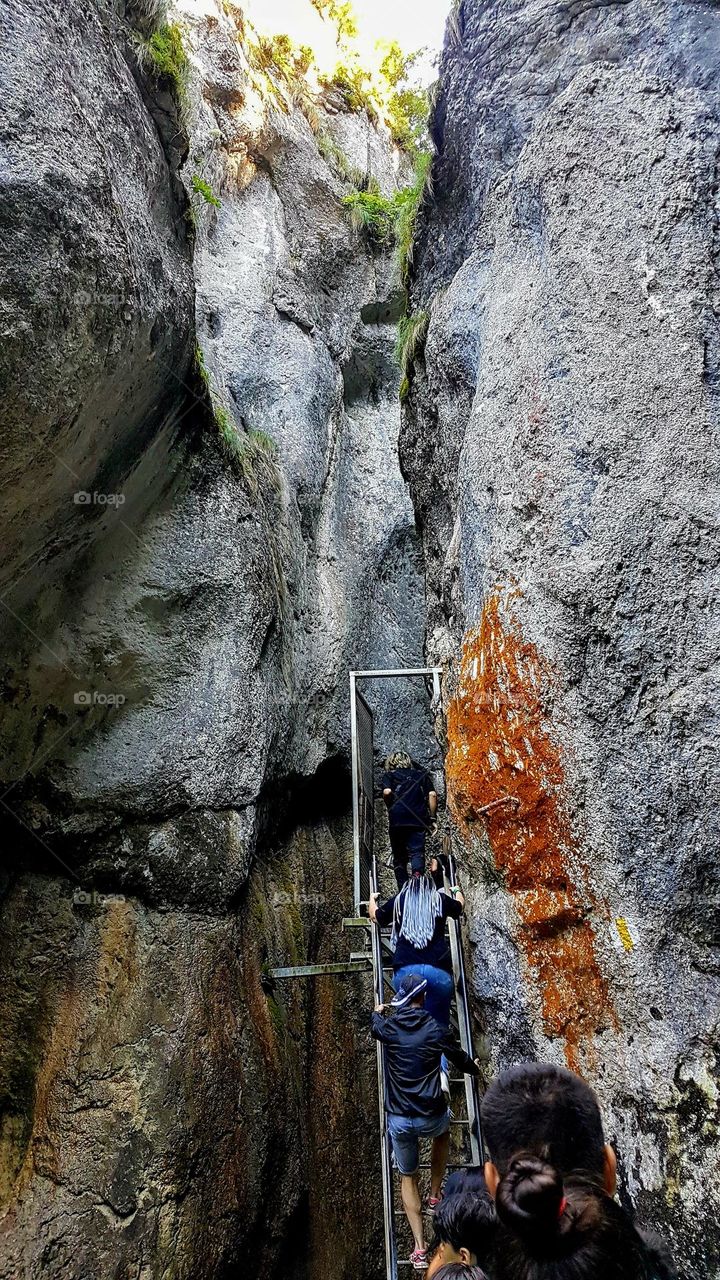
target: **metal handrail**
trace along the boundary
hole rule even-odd
[[[462,1048],[470,1057],[474,1057],[472,1026],[470,1018],[464,957],[462,945],[461,919],[450,919],[450,941],[455,991],[455,1000],[459,1037]],[[485,1154],[476,1076],[465,1074],[464,1078],[467,1112],[470,1121],[469,1130],[472,1164],[481,1166],[485,1161]],[[450,882],[455,885],[457,877],[457,870],[454,856],[451,852],[448,859],[450,871]]]
[[[355,673],[351,671],[350,678],[351,748],[352,789],[353,825],[354,908],[357,915],[359,911],[359,905],[361,897],[360,880],[360,843],[361,839],[359,817],[359,770],[357,736],[357,711]]]

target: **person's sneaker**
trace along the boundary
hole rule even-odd
[[[426,1270],[428,1265],[427,1250],[422,1250],[417,1248],[410,1254],[410,1261],[414,1269],[418,1271],[422,1271]]]
[[[433,1214],[438,1206],[441,1202],[441,1197],[427,1196],[425,1203],[425,1209],[428,1214]]]

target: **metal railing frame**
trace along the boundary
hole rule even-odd
[[[356,914],[360,915],[361,897],[361,836],[359,802],[359,778],[360,770],[358,744],[357,706],[356,702],[357,684],[358,680],[409,677],[433,677],[433,703],[442,708],[441,667],[426,667],[424,668],[361,670],[354,670],[349,672],[351,723],[351,758],[353,801],[354,896],[354,903]]]

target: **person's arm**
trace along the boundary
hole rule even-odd
[[[451,1032],[444,1028],[440,1028],[441,1034],[438,1040],[438,1046],[448,1059],[465,1074],[478,1075],[480,1071],[480,1064],[478,1059],[472,1059],[462,1048]]]
[[[371,921],[383,927],[389,924],[392,919],[394,903],[394,898],[383,904],[379,904],[378,900],[380,896],[379,893],[372,893],[368,903],[368,915]]]
[[[382,797],[387,807],[389,808],[392,802],[393,796],[391,785],[390,787],[391,779],[389,773],[384,773],[381,780]]]
[[[373,1038],[384,1043],[389,1043],[392,1038],[392,1021],[386,1020],[381,1011],[385,1009],[385,1005],[378,1005],[371,1016],[371,1033]]]

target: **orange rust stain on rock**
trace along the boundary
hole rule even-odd
[[[606,982],[597,963],[594,931],[586,915],[596,903],[571,882],[569,862],[575,843],[563,801],[564,773],[561,755],[548,729],[545,702],[550,686],[550,670],[535,646],[524,638],[514,608],[519,592],[495,590],[487,599],[479,626],[465,638],[458,688],[448,710],[447,780],[450,802],[460,826],[479,819],[484,820],[495,860],[514,899],[521,924],[521,943],[531,972],[539,987],[546,1034],[564,1039],[567,1064],[578,1067],[582,1045],[590,1048],[593,1034],[615,1021]]]

